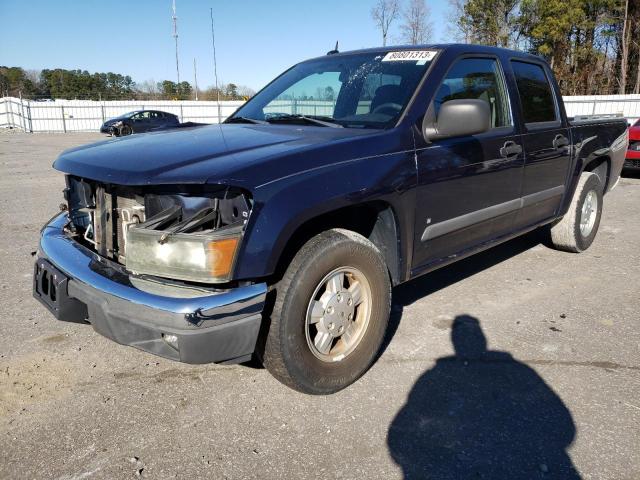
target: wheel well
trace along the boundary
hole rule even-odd
[[[332,211],[311,219],[302,224],[289,239],[278,260],[275,273],[276,279],[282,278],[287,267],[295,255],[304,244],[314,236],[324,231],[334,228],[343,228],[359,233],[371,241],[381,252],[387,265],[392,283],[396,285],[400,280],[400,269],[399,238],[396,218],[391,206],[384,202],[369,202]]]
[[[599,178],[603,186],[603,191],[606,192],[609,178],[610,164],[610,160],[606,157],[599,157],[589,161],[589,163],[585,167],[583,171],[595,173]]]

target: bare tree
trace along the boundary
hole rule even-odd
[[[401,25],[402,37],[404,42],[414,45],[426,43],[432,32],[432,28],[429,19],[430,12],[426,4],[425,0],[409,0],[408,6],[403,13],[403,19],[404,23]]]
[[[138,84],[136,90],[140,93],[142,98],[147,99],[153,99],[157,98],[159,93],[158,84],[156,81],[150,79]]]
[[[249,87],[244,85],[238,85],[237,92],[239,96],[243,97],[250,98],[255,95],[256,91]]]
[[[447,15],[448,19],[447,26],[447,32],[449,37],[457,41],[465,43],[471,43],[471,35],[472,33],[469,24],[464,21],[465,15],[465,6],[469,0],[449,0],[449,10]]]
[[[381,30],[383,42],[383,46],[386,46],[388,33],[391,24],[400,17],[400,7],[399,0],[378,0],[377,4],[372,8],[371,13],[372,18],[376,23],[377,27]]]
[[[29,70],[25,70],[25,75],[27,79],[31,81],[34,85],[37,85],[40,80],[41,70],[37,69],[27,69]]]

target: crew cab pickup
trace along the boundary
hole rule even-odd
[[[122,344],[186,363],[245,362],[255,355],[278,380],[295,389],[312,394],[330,394],[354,382],[369,368],[381,348],[390,312],[392,287],[536,228],[545,228],[554,247],[572,252],[584,251],[593,243],[601,217],[604,196],[616,185],[629,143],[625,119],[596,118],[578,121],[568,118],[550,67],[540,58],[511,50],[469,45],[430,45],[381,48],[331,54],[299,63],[276,78],[222,124],[130,136],[66,150],[53,165],[67,176],[62,211],[43,227],[34,275],[34,295],[60,320],[90,323],[96,331]]]

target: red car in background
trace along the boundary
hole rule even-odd
[[[640,170],[640,118],[634,125],[629,128],[629,144],[624,165],[624,169],[629,169]]]

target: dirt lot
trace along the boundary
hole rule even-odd
[[[557,252],[540,245],[538,235],[529,235],[402,286],[395,291],[392,327],[383,356],[357,384],[328,398],[304,396],[281,386],[263,369],[247,366],[190,366],[172,362],[108,341],[87,326],[57,322],[31,296],[31,274],[39,229],[60,204],[64,178],[50,167],[53,160],[62,149],[99,139],[98,134],[1,134],[0,144],[0,478],[124,478],[140,476],[154,478],[462,478],[537,478],[640,479],[640,247],[640,179],[626,177],[606,199],[600,232],[593,247],[581,256]]]

